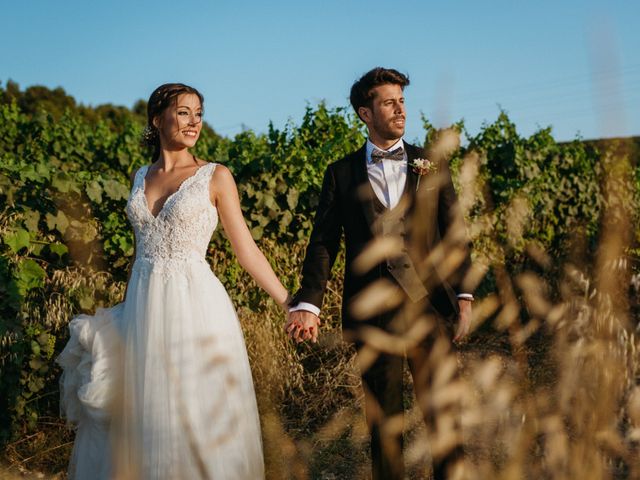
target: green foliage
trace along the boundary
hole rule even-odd
[[[147,118],[146,110],[147,106],[146,100],[137,100],[132,109],[122,106],[117,106],[110,104],[104,104],[93,107],[78,104],[74,98],[66,93],[64,89],[60,87],[52,89],[37,85],[29,87],[22,91],[16,82],[8,79],[4,89],[0,89],[0,104],[8,105],[15,103],[20,111],[30,118],[36,118],[43,115],[50,115],[57,121],[63,118],[66,112],[72,112],[80,117],[86,122],[94,125],[101,124],[117,135],[123,134],[127,123],[144,124]],[[203,130],[207,136],[218,138],[212,127],[205,122],[203,126]]]
[[[0,331],[2,349],[0,357],[3,424],[32,426],[39,411],[30,398],[56,388],[50,377],[56,370],[52,362],[52,351],[40,343],[44,336],[59,348],[67,337],[66,327],[69,317],[81,311],[92,311],[99,303],[100,287],[68,285],[64,294],[70,310],[44,321],[46,305],[54,291],[56,274],[64,271],[107,272],[115,281],[124,282],[133,251],[133,235],[125,214],[130,172],[149,161],[149,152],[141,148],[138,141],[143,125],[135,116],[121,116],[115,129],[113,116],[95,121],[76,109],[71,108],[52,114],[34,108],[24,111],[14,99],[0,106],[0,249],[2,284]],[[249,227],[256,239],[305,244],[323,172],[328,162],[342,155],[362,141],[362,130],[341,109],[329,110],[322,104],[316,109],[309,107],[300,126],[288,125],[281,132],[271,126],[266,136],[247,132],[230,141],[204,132],[195,150],[197,156],[226,164],[235,174]],[[263,295],[255,289],[237,288],[251,281],[234,260],[228,260],[223,267],[222,279],[231,291],[245,291],[234,299],[239,307],[261,308]],[[217,234],[212,241],[212,253],[224,252],[225,259],[234,257],[223,235]],[[74,102],[61,102],[69,108]],[[8,437],[11,429],[1,433]]]
[[[361,144],[364,140],[361,130],[353,117],[346,115],[343,109],[328,110],[324,104],[320,104],[315,110],[308,106],[300,127],[289,124],[281,132],[270,125],[267,136],[258,137],[250,131],[238,135],[229,148],[229,166],[236,175],[242,197],[244,214],[251,220],[253,237],[257,240],[265,235],[285,241],[305,239],[309,232],[321,185],[324,170],[329,162],[341,157]]]
[[[39,400],[57,389],[53,359],[66,340],[68,319],[77,314],[117,300],[122,292],[133,250],[133,236],[125,213],[130,173],[151,159],[138,140],[144,124],[144,102],[137,104],[133,112],[120,108],[96,108],[90,112],[60,91],[29,90],[27,95],[10,83],[0,94],[0,424],[9,426],[0,432],[0,439],[32,427],[40,414],[57,414],[56,395],[49,395],[47,403]],[[478,192],[468,210],[470,223],[486,215],[491,226],[473,237],[475,254],[492,266],[505,265],[514,272],[529,267],[525,247],[533,241],[556,260],[571,254],[570,244],[578,239],[591,250],[599,233],[604,199],[602,153],[608,146],[581,142],[557,143],[546,128],[524,139],[504,112],[454,153],[451,164],[455,182],[464,163],[471,154],[478,156]],[[296,289],[298,271],[310,229],[326,165],[363,144],[365,132],[357,119],[343,108],[328,109],[323,103],[308,107],[299,126],[289,122],[281,131],[271,125],[264,136],[248,130],[231,139],[218,137],[211,129],[205,130],[194,151],[199,157],[227,165],[236,177],[244,215],[254,238],[262,245],[289,290]],[[264,297],[239,266],[223,234],[215,234],[208,254],[237,307],[259,313],[266,309]],[[639,206],[640,168],[630,173],[632,201]],[[428,142],[436,142],[438,133],[425,119],[425,137]],[[494,274],[490,271],[479,291],[492,292]],[[335,322],[339,301],[332,297],[332,316]],[[461,122],[455,128],[465,131]]]
[[[495,226],[498,237],[505,244],[511,243],[515,253],[521,253],[526,240],[536,240],[549,253],[555,256],[564,253],[564,244],[579,228],[590,240],[596,234],[600,218],[602,195],[598,166],[598,153],[594,151],[589,152],[582,142],[576,141],[559,145],[551,135],[550,129],[542,129],[529,138],[519,136],[514,125],[503,111],[495,123],[485,127],[477,136],[469,139],[469,146],[461,151],[461,156],[472,150],[480,154],[481,177],[489,186],[491,205],[485,206],[497,212]],[[507,233],[507,210],[515,197],[523,198],[528,209],[526,225],[519,242]]]

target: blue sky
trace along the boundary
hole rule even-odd
[[[493,122],[501,107],[507,111],[523,135],[529,135],[541,127],[552,125],[556,139],[640,134],[640,1],[569,0],[537,1],[506,0],[433,2],[416,0],[230,1],[133,1],[23,0],[3,3],[3,27],[0,31],[0,83],[10,78],[24,87],[36,84],[62,88],[84,104],[111,103],[130,106],[139,98],[146,98],[157,85],[171,80],[196,85],[205,96],[205,118],[220,134],[232,136],[245,127],[264,133],[270,120],[279,128],[289,119],[299,123],[306,106],[324,100],[331,106],[348,106],[348,91],[354,80],[373,66],[389,66],[409,74],[412,82],[405,92],[408,108],[407,139],[422,138],[421,112],[439,127],[464,117],[469,133],[476,134],[484,121]]]

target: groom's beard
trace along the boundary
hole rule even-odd
[[[386,121],[374,121],[374,126],[376,134],[380,137],[386,140],[396,140],[400,138],[404,135],[405,127],[405,117],[401,115],[398,115]]]

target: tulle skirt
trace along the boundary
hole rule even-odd
[[[99,308],[94,316],[80,315],[70,322],[70,340],[56,361],[62,366],[61,397],[63,412],[77,430],[69,471],[70,478],[85,479],[194,479],[198,478],[250,480],[264,478],[260,427],[252,379],[243,337],[235,311],[224,288],[203,259],[190,260],[181,265],[155,264],[139,259],[134,264],[125,301],[110,308]]]

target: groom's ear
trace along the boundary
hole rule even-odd
[[[361,120],[367,124],[371,122],[372,118],[372,112],[370,108],[363,106],[362,106],[358,108],[358,112],[357,112]]]

